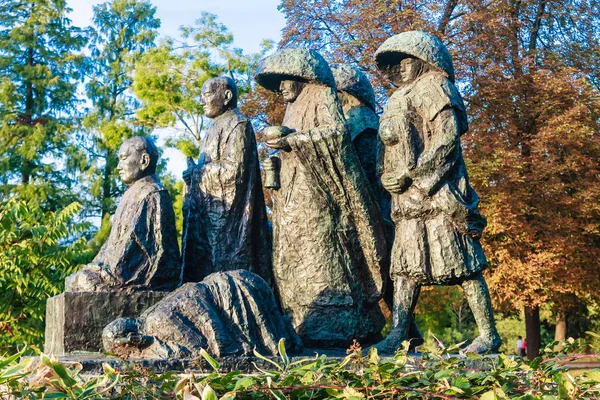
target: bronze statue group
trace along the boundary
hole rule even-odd
[[[301,48],[282,49],[263,60],[255,78],[261,87],[281,93],[287,106],[282,125],[264,128],[263,137],[273,154],[262,163],[273,199],[272,230],[268,224],[255,136],[251,121],[237,110],[237,88],[231,77],[209,79],[201,89],[205,115],[213,120],[203,141],[200,158],[184,172],[185,190],[183,210],[184,220],[181,257],[179,252],[173,209],[167,193],[154,174],[159,153],[150,139],[137,137],[125,142],[119,152],[119,174],[128,187],[115,214],[110,236],[93,262],[66,279],[66,291],[119,291],[159,290],[172,292],[137,318],[119,318],[104,328],[103,340],[105,351],[147,358],[196,357],[202,348],[217,356],[251,354],[253,348],[264,354],[276,354],[278,340],[285,337],[287,349],[346,347],[354,340],[375,346],[384,353],[394,353],[409,336],[420,288],[424,285],[461,285],[478,324],[479,336],[464,350],[481,353],[497,350],[501,342],[494,323],[489,293],[481,271],[488,266],[479,240],[487,221],[477,210],[479,199],[469,183],[459,137],[469,130],[465,107],[456,87],[452,60],[445,46],[435,37],[420,31],[408,31],[387,39],[374,54],[377,66],[396,88],[378,120],[374,92],[364,73],[350,65],[329,65],[317,52]],[[380,333],[385,323],[379,300],[393,285],[392,330],[383,341]]]

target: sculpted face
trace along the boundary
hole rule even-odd
[[[205,115],[210,118],[215,118],[222,114],[230,108],[230,103],[233,96],[231,91],[214,79],[212,79],[205,82],[202,89],[201,97]]]
[[[131,141],[126,141],[121,147],[118,154],[119,161],[117,166],[117,170],[121,179],[125,184],[130,185],[148,174],[148,169],[150,162],[150,157],[147,152],[137,150]]]
[[[421,62],[417,59],[410,57],[402,59],[400,63],[392,66],[387,70],[386,74],[388,78],[396,87],[402,86],[413,82],[419,75],[421,71]]]
[[[400,64],[400,77],[403,83],[409,83],[416,79],[418,75],[419,71],[419,63],[416,59],[408,57],[402,60]]]
[[[283,80],[281,83],[279,88],[285,102],[294,102],[297,98],[301,92],[304,86],[303,82],[292,80]]]

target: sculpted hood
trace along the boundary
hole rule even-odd
[[[396,65],[403,59],[409,56],[417,58],[429,64],[444,74],[454,83],[455,77],[452,59],[446,47],[439,39],[432,35],[421,31],[407,31],[391,37],[384,42],[375,53],[375,58],[377,65],[380,70],[384,70],[392,65]]]
[[[376,107],[374,90],[366,75],[356,67],[345,64],[336,64],[331,66],[331,70],[335,80],[337,90],[346,92],[364,102],[370,108],[375,111]]]
[[[303,48],[286,48],[278,51],[272,55],[264,59],[259,66],[255,79],[259,85],[271,91],[278,91],[282,80],[298,80],[300,81],[316,83],[335,88],[335,80],[328,64],[318,52]]]

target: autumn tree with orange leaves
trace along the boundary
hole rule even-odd
[[[473,185],[482,198],[481,211],[489,218],[483,241],[491,267],[487,274],[495,306],[502,311],[525,310],[529,355],[536,355],[539,348],[539,306],[550,304],[557,323],[557,339],[564,335],[566,318],[580,304],[598,303],[600,295],[600,167],[600,1],[500,0],[454,0],[436,1],[284,0],[279,7],[288,20],[280,46],[304,46],[319,50],[329,61],[356,64],[368,74],[378,94],[379,106],[383,105],[393,89],[375,68],[373,53],[386,38],[406,30],[419,29],[435,34],[447,44],[454,58],[458,84],[468,108],[470,132],[463,137],[463,147]]]

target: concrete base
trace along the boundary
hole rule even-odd
[[[44,352],[48,354],[63,355],[77,351],[102,352],[102,330],[109,323],[119,317],[136,317],[149,307],[155,304],[168,294],[167,292],[142,291],[129,294],[114,292],[101,293],[91,292],[66,292],[47,300],[46,311],[46,323]]]

